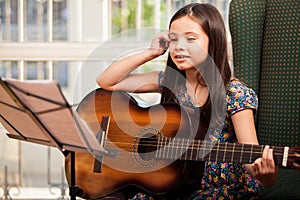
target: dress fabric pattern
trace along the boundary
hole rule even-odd
[[[255,198],[257,195],[259,186],[257,182],[245,169],[243,165],[239,163],[219,162],[205,162],[205,169],[201,182],[202,188],[201,188],[189,197],[186,198],[195,200],[202,199],[248,199]],[[230,142],[237,142],[237,140],[231,118],[232,115],[244,109],[252,109],[254,113],[258,106],[258,98],[256,94],[253,90],[237,79],[232,79],[227,87],[226,96],[226,114],[223,129],[221,133],[216,131],[208,137],[213,141]],[[191,101],[191,99],[187,92],[187,88],[183,87],[178,91],[177,97],[181,105],[188,106],[192,108],[196,108]],[[150,200],[154,198],[141,193],[137,193],[132,200]],[[158,81],[161,89],[164,72],[159,73]]]

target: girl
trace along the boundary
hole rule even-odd
[[[97,78],[97,83],[105,90],[122,90],[132,92],[161,92],[161,102],[176,102],[202,112],[206,112],[205,116],[210,119],[212,107],[211,101],[212,89],[215,79],[207,78],[206,74],[213,70],[212,63],[217,67],[223,86],[226,90],[226,111],[222,129],[218,134],[213,133],[208,136],[211,140],[216,140],[226,142],[232,142],[258,144],[254,122],[254,113],[258,105],[257,96],[253,90],[231,75],[227,54],[227,44],[225,28],[222,17],[215,7],[209,4],[188,4],[176,12],[169,23],[169,32],[155,35],[152,40],[150,48],[141,52],[113,63]],[[224,199],[250,198],[256,196],[259,184],[263,186],[270,186],[276,182],[277,168],[274,163],[272,149],[266,146],[261,157],[251,164],[242,165],[238,163],[218,162],[206,162],[202,178],[199,182],[201,186],[189,195],[186,199],[226,198]],[[164,72],[155,71],[141,74],[130,73],[143,64],[165,53],[169,47],[167,65]],[[132,199],[150,199],[145,194],[139,193]]]

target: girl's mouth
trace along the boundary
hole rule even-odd
[[[182,62],[185,61],[186,58],[189,58],[189,56],[183,55],[175,55],[174,57],[178,62]]]

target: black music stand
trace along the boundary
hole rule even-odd
[[[76,200],[76,196],[80,196],[81,189],[76,186],[75,177],[75,152],[88,152],[97,156],[112,155],[101,147],[93,132],[89,128],[84,121],[66,100],[58,84],[54,81],[20,81],[12,79],[4,79],[0,77],[0,121],[6,130],[8,137],[20,140],[58,148],[66,155],[66,152],[71,153],[71,171],[70,196],[72,200]]]

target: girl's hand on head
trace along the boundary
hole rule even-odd
[[[150,50],[151,54],[153,57],[157,57],[164,54],[168,48],[169,46],[170,39],[169,38],[168,33],[166,30],[165,32],[161,32],[156,34],[153,36],[149,50]]]
[[[273,149],[271,149],[268,145],[264,148],[263,152],[262,157],[255,160],[254,163],[250,164],[247,168],[255,179],[263,186],[266,187],[274,185],[276,183],[278,171],[278,167],[275,164],[273,157]]]

